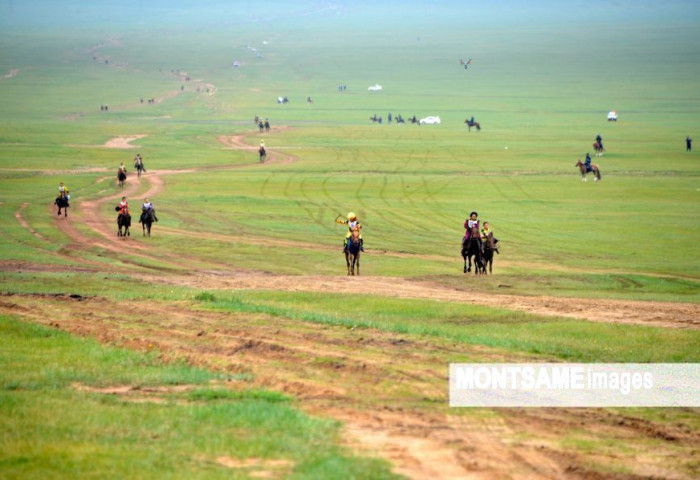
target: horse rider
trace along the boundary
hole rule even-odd
[[[591,172],[592,170],[591,162],[592,162],[589,152],[588,154],[587,152],[584,164],[587,172]]]
[[[686,151],[688,152],[692,151],[692,138],[689,136],[687,136],[686,141]]]
[[[598,133],[596,137],[596,142],[597,142],[600,149],[602,150],[603,148],[602,137]]]
[[[66,202],[70,199],[69,188],[65,186],[63,182],[60,182],[58,190],[59,190],[59,197],[64,199],[67,201]]]
[[[478,219],[478,214],[475,210],[470,213],[469,219],[468,217],[463,225],[466,230],[463,240],[463,244],[464,244],[471,240],[471,231],[475,226],[477,233],[480,229],[480,222]],[[483,251],[482,246],[480,235],[477,235],[476,238],[480,251]]]
[[[135,168],[143,170],[145,172],[146,170],[143,164],[143,161],[141,156],[138,152],[134,159],[134,166]]]
[[[123,196],[120,203],[119,204],[116,208],[115,211],[116,209],[119,213],[118,214],[119,216],[123,215],[130,216],[128,203],[125,196]]]
[[[149,200],[149,198],[145,198],[143,203],[142,206],[142,211],[139,223],[141,223],[145,220],[146,216],[150,214],[150,212],[153,212],[154,219],[157,223],[158,220],[156,216],[155,217],[155,213],[153,205]]]
[[[348,225],[348,231],[344,240],[343,253],[347,250],[348,241],[352,235],[352,231],[356,228],[360,231],[360,250],[364,252],[363,243],[363,239],[361,234],[362,226],[354,212],[349,212],[346,217],[346,220],[336,220],[337,223]]]
[[[490,227],[489,222],[485,221],[481,230],[481,240],[484,244],[487,242],[489,235],[493,235],[493,232]],[[494,235],[493,239],[494,245],[494,249],[498,255],[500,253],[497,244],[498,244],[498,240]]]

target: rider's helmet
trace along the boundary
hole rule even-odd
[[[357,218],[355,214],[356,213],[350,212],[347,215],[347,217],[348,221],[352,221],[356,219]]]

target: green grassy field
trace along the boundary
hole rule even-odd
[[[109,303],[154,302],[172,315],[178,308],[213,321],[264,317],[250,328],[265,329],[280,321],[291,343],[308,331],[345,339],[357,330],[370,335],[403,336],[423,346],[430,387],[440,392],[437,369],[456,359],[483,360],[490,358],[606,362],[698,362],[698,329],[591,322],[584,306],[580,318],[536,315],[508,306],[477,306],[455,300],[396,298],[384,292],[307,289],[304,282],[346,275],[340,252],[345,231],[334,219],[353,210],[361,218],[366,249],[362,275],[431,284],[431,288],[497,295],[624,301],[669,302],[695,308],[700,299],[698,152],[685,152],[685,136],[700,138],[700,9],[691,3],[567,6],[550,3],[494,5],[344,4],[263,2],[176,8],[159,2],[91,5],[40,1],[0,6],[0,286],[4,339],[15,352],[0,357],[5,376],[0,421],[14,433],[2,436],[7,457],[0,459],[0,476],[39,476],[56,467],[57,476],[127,472],[146,464],[151,475],[177,475],[184,461],[199,477],[221,473],[211,464],[212,442],[227,443],[229,431],[199,444],[221,423],[223,430],[243,428],[259,450],[215,450],[233,458],[288,459],[273,474],[323,478],[352,467],[358,478],[389,475],[387,465],[345,452],[336,426],[298,412],[309,407],[332,417],[335,412],[279,396],[267,363],[246,369],[265,398],[231,398],[206,384],[234,360],[176,347],[156,366],[144,351],[126,361],[106,359],[100,378],[31,378],[33,341],[83,359],[98,348],[31,324],[49,322],[32,311],[62,314],[93,324],[75,304],[53,302],[51,295],[73,293]],[[688,453],[697,433],[697,412],[676,412],[668,419],[658,409],[620,413],[667,428],[678,423],[692,432],[676,449],[652,434],[636,443],[624,435],[573,433],[550,439],[547,448],[574,453],[571,462],[586,471],[691,478],[698,472],[697,461],[631,461],[647,441],[661,452]],[[76,437],[130,419],[144,407],[153,425],[179,414],[188,420],[160,427],[196,439],[181,443],[155,442],[159,453],[147,458],[128,444],[145,436],[148,425],[129,430],[117,445],[134,464],[114,472],[112,456],[91,467]],[[160,218],[148,240],[135,221],[130,239],[116,242],[114,204],[122,192],[113,180],[120,161],[130,167],[138,151],[149,171],[139,182],[132,174],[126,186],[133,211],[149,193]],[[459,249],[465,216],[474,209],[491,224],[502,246],[490,278],[464,277]],[[184,393],[163,395],[166,405],[125,403],[71,390],[70,381],[92,385],[202,383],[203,400]],[[238,404],[264,409],[263,418],[286,417],[282,435],[301,429],[328,447],[322,453],[256,426],[268,420],[227,427],[222,417],[249,417]],[[155,342],[163,332],[142,329],[138,312],[119,314],[106,343],[132,349],[132,334]],[[589,151],[597,133],[603,137],[607,152],[598,159],[603,181],[582,183],[574,163]],[[62,409],[80,417],[74,403],[94,412],[72,432],[67,419],[44,433],[44,410]],[[422,397],[414,384],[406,404],[476,421],[495,415],[516,426],[518,420],[505,414],[447,413]],[[73,206],[67,222],[49,208],[61,180],[71,188]],[[301,361],[312,372],[338,360],[315,344],[311,358],[284,357],[277,366]],[[440,126],[387,123],[388,113],[405,117],[440,115]],[[392,403],[380,388],[366,391],[361,405]],[[238,290],[225,279],[249,274],[263,283]],[[524,446],[537,435],[521,424],[509,441]],[[198,460],[165,461],[165,450],[190,450]],[[130,149],[105,148],[107,140],[139,135]],[[270,119],[273,131],[261,134],[252,121],[255,115]],[[263,138],[272,161],[260,165],[255,150]],[[144,381],[129,362],[147,362],[152,376]],[[387,373],[377,351],[361,349],[379,371]],[[309,372],[311,386],[332,385],[331,377]],[[25,446],[41,430],[49,439],[45,448]],[[263,280],[280,276],[293,287],[281,291]],[[205,432],[196,437],[196,418],[211,417]],[[483,130],[468,132],[464,119],[474,115]],[[226,143],[238,135],[251,151]],[[183,362],[200,366],[193,381]],[[619,122],[606,122],[606,112],[617,109]],[[91,337],[71,322],[70,333]],[[285,386],[304,381],[290,373]],[[382,92],[367,92],[375,82],[384,86]],[[382,125],[367,120],[375,114],[385,118]],[[97,454],[115,439],[102,439]],[[277,104],[277,96],[289,96],[289,104]],[[458,61],[474,59],[466,71]],[[13,301],[29,310],[16,313]],[[243,478],[252,472],[234,468]]]

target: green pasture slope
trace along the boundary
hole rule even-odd
[[[309,418],[292,407],[289,398],[276,392],[246,388],[236,391],[225,388],[226,384],[245,385],[245,376],[215,374],[180,364],[163,365],[156,356],[101,346],[96,341],[76,338],[66,333],[0,315],[0,331],[5,345],[0,354],[3,367],[0,377],[0,427],[0,477],[8,478],[74,478],[88,475],[103,478],[156,478],[250,478],[256,474],[272,475],[276,478],[331,478],[366,477],[371,472],[381,478],[392,478],[385,462],[350,456],[338,444],[338,426],[335,422]],[[104,393],[116,384],[132,386],[134,395],[120,396]],[[227,461],[239,468],[226,468]],[[245,458],[257,459],[246,464]]]
[[[172,258],[191,258],[192,265],[225,270],[238,268],[289,274],[344,275],[340,249],[344,231],[332,220],[352,209],[363,220],[367,254],[363,260],[363,275],[424,277],[449,285],[496,291],[505,283],[513,293],[603,297],[698,302],[700,173],[697,152],[685,153],[685,136],[700,140],[700,8],[692,2],[594,2],[565,8],[554,2],[427,6],[420,3],[241,2],[224,6],[209,0],[191,8],[169,2],[73,2],[26,1],[0,4],[0,263],[26,262],[80,267],[81,257],[64,254],[69,241],[56,227],[48,208],[60,180],[70,185],[75,202],[119,193],[111,181],[100,182],[140,151],[150,171],[197,168],[195,173],[164,176],[165,189],[154,199],[161,219],[148,243],[154,260],[135,260],[134,270],[188,268]],[[379,329],[570,360],[603,361],[697,361],[697,335],[691,332],[549,320],[487,309],[465,312],[462,306],[366,297],[354,311],[337,314],[345,302],[341,295],[217,292],[203,307],[232,312],[256,312],[308,322]],[[70,381],[98,385],[138,381],[142,373],[121,370],[124,365],[152,364],[151,360],[100,352],[97,348],[3,317],[2,340],[12,340],[16,356],[1,356],[4,431],[27,432],[11,417],[19,408],[15,390],[22,390],[23,414],[42,424],[39,412],[83,401],[108,429],[130,417],[136,407],[101,400],[69,389]],[[150,294],[159,301],[192,300],[197,292],[131,283],[122,290],[126,276],[71,273],[16,273],[0,270],[1,292],[65,292],[67,279],[76,293],[128,298]],[[491,223],[503,246],[492,278],[463,278],[458,250],[464,218],[473,209]],[[38,343],[67,351],[98,354],[113,373],[106,379],[52,372],[32,377],[20,372],[39,367],[29,353]],[[289,430],[304,422],[310,435],[335,443],[333,426],[313,423],[273,394],[261,394],[266,414],[290,417]],[[584,157],[599,132],[608,151],[598,160],[604,181],[582,183],[573,163]],[[248,415],[218,410],[220,404],[174,395],[165,399],[189,416],[177,428],[190,433],[192,415]],[[296,161],[257,165],[257,154],[225,147],[217,138],[240,134],[254,147],[263,137],[271,156],[293,155]],[[151,384],[205,383],[208,373],[169,370],[148,372]],[[412,116],[440,115],[441,126],[387,125],[387,113]],[[329,446],[324,462],[384,472],[382,465],[346,458]],[[290,444],[288,453],[303,474],[313,475],[314,458],[299,445]],[[134,151],[102,148],[109,138],[143,134]],[[29,449],[7,434],[1,437],[19,459],[52,453]],[[268,118],[274,127],[291,127],[260,136],[251,121],[256,114]],[[120,261],[99,249],[86,249],[82,258],[110,265]],[[66,424],[56,424],[53,438],[72,443]],[[160,423],[165,408],[148,406],[148,422]],[[468,132],[463,119],[473,115],[484,129]],[[621,121],[608,124],[605,113],[617,109]],[[24,475],[23,465],[0,463],[0,473],[9,466]],[[374,113],[385,118],[382,126],[367,121]],[[98,238],[86,225],[76,225],[80,233]],[[459,59],[474,59],[468,71],[459,66]],[[114,206],[105,204],[101,214],[111,219]],[[380,93],[366,91],[375,82],[385,87]],[[261,458],[272,448],[260,439]],[[289,96],[290,104],[277,105],[277,96]],[[15,219],[18,210],[32,231]],[[211,474],[209,463],[199,474]],[[243,168],[205,169],[237,165]]]

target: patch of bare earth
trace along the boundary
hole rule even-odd
[[[14,68],[16,69],[11,69],[8,73],[3,76],[4,79],[9,79],[14,77],[18,75],[19,71],[19,69]]]
[[[146,137],[146,134],[136,134],[138,135],[124,136],[119,136],[109,140],[104,144],[104,148],[123,149],[128,149],[137,148],[133,145],[131,145],[131,142]]]
[[[691,478],[692,464],[698,460],[698,431],[683,424],[660,424],[636,417],[631,413],[591,409],[473,409],[451,410],[446,403],[446,364],[477,358],[487,361],[528,361],[534,358],[519,354],[507,354],[485,347],[456,344],[435,339],[429,341],[386,332],[321,325],[259,314],[225,313],[203,310],[188,302],[161,303],[150,301],[113,302],[105,298],[33,295],[0,295],[0,311],[111,344],[142,351],[158,351],[164,360],[185,360],[192,364],[233,374],[244,373],[253,380],[232,383],[229,388],[246,388],[252,385],[284,392],[299,399],[299,407],[310,413],[343,420],[346,444],[362,453],[380,455],[392,461],[396,472],[412,478],[457,478],[512,479],[561,478]],[[596,454],[580,451],[562,439],[573,438],[610,445]],[[129,386],[118,386],[115,395],[140,395]],[[598,472],[615,470],[628,473],[606,476]],[[625,448],[613,447],[616,441]]]

